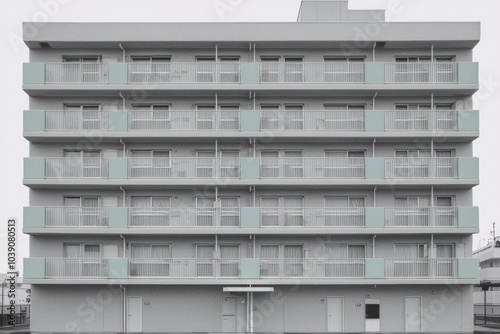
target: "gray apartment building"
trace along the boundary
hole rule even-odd
[[[473,207],[472,188],[478,184],[478,159],[473,156],[472,144],[479,134],[479,111],[473,110],[472,96],[478,89],[478,65],[471,54],[480,37],[479,23],[436,23],[384,22],[384,11],[349,10],[347,0],[303,1],[297,22],[279,23],[48,23],[34,32],[29,22],[24,24],[24,40],[30,51],[30,61],[23,66],[23,89],[30,97],[30,108],[24,112],[24,136],[30,143],[30,153],[24,162],[24,183],[30,190],[30,206],[24,209],[24,233],[30,234],[30,257],[24,260],[24,276],[33,293],[31,330],[38,332],[364,332],[441,332],[468,333],[473,331],[473,285],[479,283],[478,260],[472,258],[472,234],[478,232],[478,207]]]

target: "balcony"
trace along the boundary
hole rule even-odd
[[[484,280],[494,282],[500,282],[500,267],[489,267],[487,268],[481,268],[480,271],[480,280],[482,281]],[[499,261],[497,265],[499,265],[500,263]]]
[[[258,85],[255,89],[264,89],[271,84],[300,84],[321,85],[331,88],[336,85],[340,89],[347,89],[337,84],[362,85],[356,89],[375,89],[371,85],[410,85],[439,84],[445,87],[461,85],[469,85],[471,90],[476,90],[478,83],[478,63],[385,63],[303,62],[266,62],[258,63],[236,62],[197,62],[179,63],[175,62],[153,63],[138,63],[25,63],[23,76],[25,85],[47,84],[46,89],[64,89],[58,85],[77,85],[82,89],[86,85],[95,84],[103,88],[107,85],[121,86],[126,89],[134,89],[139,85],[144,88],[154,90],[170,84],[198,84],[205,85],[209,84],[232,85],[236,88],[241,84]],[[184,85],[181,89],[195,89]],[[27,91],[35,88],[26,86]],[[302,85],[302,89],[311,89]]]
[[[194,231],[205,234],[222,233],[244,234],[249,233],[262,234],[341,233],[355,234],[372,233],[375,228],[378,233],[422,233],[422,228],[431,233],[471,233],[478,230],[479,222],[478,207],[436,207],[428,208],[416,207],[394,208],[356,207],[307,208],[301,207],[296,208],[268,207],[181,208],[171,207],[159,208],[141,207],[24,207],[24,231],[29,234],[46,233],[86,233],[90,232],[112,234],[122,233],[139,234],[154,231],[158,233],[190,233]]]
[[[476,279],[478,273],[477,262],[473,259],[439,258],[410,259],[350,258],[281,258],[269,259],[247,258],[224,259],[204,258],[132,258],[26,258],[25,263],[25,277],[28,281],[47,279],[46,283],[58,279],[81,279],[82,284],[95,282],[100,279],[116,278],[131,279],[127,283],[131,284],[142,279],[158,279],[167,284],[171,281],[180,280],[194,284],[202,284],[211,280],[230,282],[246,281],[255,283],[278,282],[290,284],[287,280],[298,279],[321,284],[328,284],[353,280],[361,284],[381,283],[387,279],[412,282],[416,279],[449,279]]]
[[[67,138],[82,139],[98,135],[104,139],[109,138],[146,137],[160,140],[164,138],[213,138],[236,137],[246,138],[250,135],[258,137],[294,138],[301,137],[305,140],[316,138],[349,138],[356,137],[379,138],[412,138],[444,136],[462,138],[473,140],[479,135],[479,111],[459,111],[455,110],[437,111],[384,111],[362,110],[357,111],[321,110],[228,110],[206,111],[183,110],[125,111],[124,110],[46,111],[24,111],[24,136],[32,142],[41,141],[45,139],[61,140]]]
[[[478,182],[478,158],[318,158],[314,157],[264,158],[197,158],[191,157],[135,158],[25,158],[24,171],[24,183],[29,186],[68,185],[102,186],[137,185],[214,185],[222,182],[228,185],[281,185],[290,186],[315,184],[320,185],[385,185],[392,184],[401,186],[417,184],[475,186]]]

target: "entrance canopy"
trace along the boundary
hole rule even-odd
[[[225,292],[272,292],[274,291],[274,287],[224,287],[223,290]]]

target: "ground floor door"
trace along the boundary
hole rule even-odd
[[[421,297],[405,297],[405,332],[421,332]]]
[[[343,332],[344,327],[343,322],[344,318],[343,309],[343,297],[327,297],[327,314],[328,328],[328,332]]]
[[[223,297],[222,304],[222,332],[227,333],[238,333],[247,332],[247,315],[246,317],[247,302],[245,297]]]
[[[365,332],[380,332],[380,299],[365,299]]]
[[[127,297],[126,310],[127,318],[126,322],[127,326],[127,332],[142,332],[142,297]]]

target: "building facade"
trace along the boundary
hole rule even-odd
[[[478,232],[478,209],[472,206],[472,188],[478,184],[478,159],[473,157],[472,142],[479,136],[479,114],[472,106],[472,96],[478,89],[478,65],[472,61],[472,50],[479,40],[479,23],[387,23],[381,11],[348,11],[346,1],[303,1],[297,23],[48,23],[32,35],[26,23],[24,41],[30,49],[30,62],[24,65],[23,88],[30,98],[30,110],[24,111],[24,136],[30,143],[30,156],[24,160],[24,184],[30,188],[30,206],[24,210],[24,232],[30,235],[30,257],[25,259],[24,275],[33,292],[31,330],[39,332],[378,332],[473,332],[473,284],[478,283],[478,262],[472,258],[472,234]]]
[[[486,312],[487,322],[490,323],[496,321],[497,323],[500,318],[500,238],[497,237],[485,246],[478,249],[473,253],[473,257],[479,260],[480,264],[480,282],[489,285],[486,292],[479,286],[475,287],[473,298],[474,302],[474,312],[476,316],[476,323],[484,323],[484,315]]]

